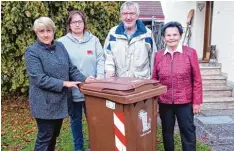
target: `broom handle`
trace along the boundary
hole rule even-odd
[[[194,9],[191,9],[188,14],[186,23],[187,25],[191,25],[192,20],[194,15]]]
[[[189,26],[191,25],[194,14],[194,9],[191,9],[188,14],[186,22],[187,25],[184,37],[183,41],[183,45],[186,37],[186,35],[188,31]]]

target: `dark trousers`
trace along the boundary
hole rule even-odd
[[[44,119],[40,119],[36,118],[37,125],[38,129],[37,139],[36,140],[34,151],[55,151],[56,139],[59,135],[62,124],[63,119],[49,120]]]
[[[194,121],[194,116],[193,112],[192,105],[191,103],[187,104],[165,104],[159,103],[159,112],[162,123],[162,130],[164,146],[165,151],[174,151],[174,134],[175,118],[177,118],[178,123],[180,131],[181,138],[183,151],[196,151],[196,137]]]

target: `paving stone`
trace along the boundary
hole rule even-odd
[[[202,141],[202,142],[211,146],[224,145],[228,145],[233,144],[234,146],[234,119],[229,116],[206,116],[202,115],[195,118],[195,123],[197,130],[197,138]]]
[[[234,123],[234,121],[231,117],[227,116],[211,116],[209,117],[198,117],[196,118],[202,122],[202,123],[207,124],[229,124]]]
[[[234,138],[234,124],[225,124],[224,126],[223,124],[223,129],[227,131],[229,134],[230,132],[230,136],[231,134]]]
[[[219,146],[214,146],[212,147],[212,151],[234,151],[234,145],[217,145]]]
[[[234,151],[234,110],[208,110],[206,111],[202,111],[199,115],[195,115],[194,120],[196,127],[196,133],[197,139],[198,139],[204,144],[206,144],[212,147],[212,151]],[[179,133],[179,130],[177,122],[175,125],[175,132]],[[159,117],[158,120],[158,124],[161,124],[161,121]]]

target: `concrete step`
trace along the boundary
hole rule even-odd
[[[221,65],[223,64],[219,63],[214,64],[206,63],[199,63],[199,66],[203,68],[221,68]]]
[[[210,83],[206,82],[202,82],[203,84],[203,86],[226,86],[226,81],[222,81],[224,82],[220,81],[220,84],[218,80],[218,82],[216,81],[211,81]]]
[[[232,96],[232,88],[224,85],[222,86],[220,85],[216,86],[212,85],[214,86],[210,85],[204,85],[203,88],[203,97],[228,97]]]
[[[216,86],[204,85],[203,87],[203,91],[228,91],[228,90],[232,91],[232,88],[225,85],[223,86]]]
[[[234,97],[204,97],[203,100],[203,105],[202,103],[201,108],[203,111],[208,110],[227,110],[234,109]]]
[[[203,86],[203,97],[228,97],[232,96],[232,88],[227,86]]]
[[[228,97],[232,96],[232,92],[230,91],[203,91],[203,96],[206,97]]]
[[[217,110],[213,109],[214,110],[202,110],[200,114],[199,115],[199,116],[203,115],[201,116],[232,116],[234,119],[234,110],[232,109],[227,110],[229,109],[221,109]]]
[[[211,64],[204,63],[199,65],[201,66],[200,67],[201,75],[220,75],[221,73],[221,66],[222,65],[218,64],[215,66],[209,65]]]
[[[220,75],[211,75],[213,76],[209,75],[203,75],[202,77],[202,81],[203,85],[226,85],[226,79],[228,79],[224,76]]]
[[[221,73],[221,68],[200,68],[201,74],[202,75],[220,75]]]
[[[225,80],[228,78],[226,76],[220,75],[205,75],[201,77],[203,78],[201,79],[206,80],[211,80],[209,79],[216,80]]]

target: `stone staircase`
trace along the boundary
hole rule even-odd
[[[232,95],[232,88],[226,85],[226,83],[227,77],[226,77],[221,74],[221,64],[217,64],[216,66],[212,66],[207,63],[200,63],[200,68],[202,76],[203,88],[203,99],[202,110],[209,110],[228,109],[234,109],[234,98]]]

